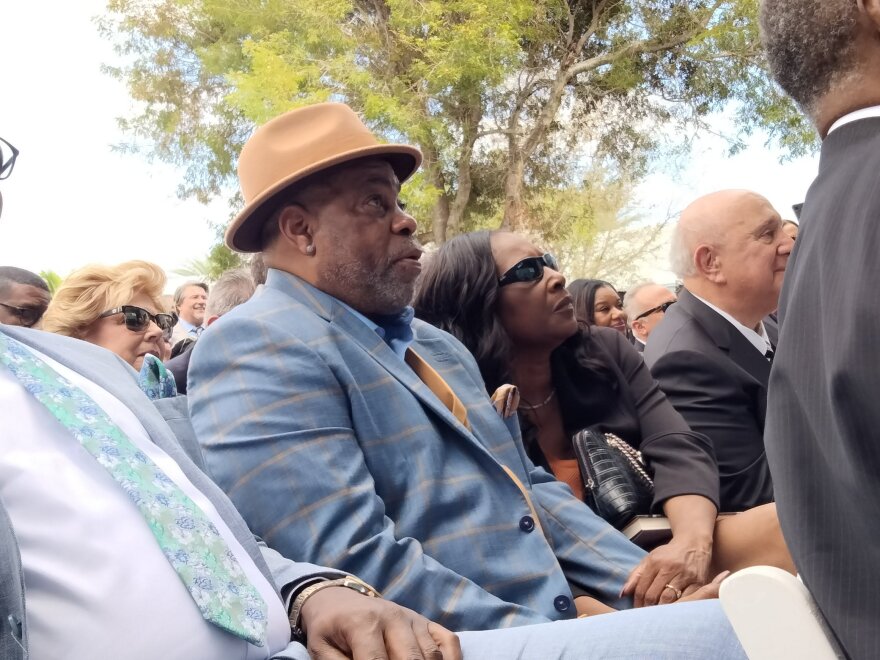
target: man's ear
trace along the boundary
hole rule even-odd
[[[308,248],[313,245],[312,235],[316,221],[306,209],[299,204],[293,203],[283,208],[279,214],[277,219],[280,237],[305,255],[311,255],[314,248]]]
[[[873,23],[875,32],[880,32],[880,0],[859,0],[859,3],[868,19]]]
[[[631,329],[636,336],[640,338],[643,333],[644,335],[643,321],[640,319],[636,320],[633,320],[630,324]]]
[[[726,281],[721,269],[721,261],[717,253],[716,249],[709,245],[701,244],[696,249],[694,255],[694,263],[699,275],[705,279],[718,284],[724,283]]]
[[[205,322],[205,327],[209,326],[221,317],[218,315],[214,315],[209,317],[208,317],[206,321]]]

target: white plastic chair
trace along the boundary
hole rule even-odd
[[[720,586],[720,599],[722,607],[747,655],[750,660],[832,660],[843,657],[839,652],[823,618],[805,585],[797,578],[782,569],[766,566],[756,566],[739,571],[727,578]]]

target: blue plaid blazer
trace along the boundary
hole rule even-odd
[[[618,596],[628,574],[645,554],[592,512],[564,485],[530,462],[523,449],[516,419],[502,420],[487,395],[476,362],[464,346],[446,333],[416,319],[412,348],[436,369],[466,406],[471,430],[465,428],[379,335],[332,297],[287,273],[270,269],[267,283],[251,300],[228,313],[203,334],[193,352],[188,380],[191,418],[213,479],[226,491],[254,532],[286,557],[333,567],[361,577],[390,599],[454,630],[480,630],[576,617],[570,585],[576,585],[615,607],[632,605]]]

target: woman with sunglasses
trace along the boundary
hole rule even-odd
[[[662,394],[640,356],[619,331],[577,322],[572,298],[554,260],[521,236],[504,232],[479,232],[454,238],[439,249],[426,266],[414,305],[418,317],[454,335],[474,354],[490,395],[505,383],[517,385],[520,395],[519,418],[527,451],[535,463],[544,466],[583,500],[584,489],[570,440],[576,432],[587,427],[618,436],[641,451],[654,475],[654,512],[668,515],[674,536],[669,543],[653,550],[631,575],[624,592],[633,595],[637,606],[671,602],[694,592],[721,571],[762,564],[794,570],[778,524],[773,504],[718,521],[719,479],[712,449],[706,437],[693,432]]]
[[[164,336],[169,336],[177,320],[176,315],[162,312],[161,296],[167,278],[160,267],[144,261],[130,261],[114,266],[91,265],[72,273],[57,290],[43,318],[43,329],[94,343],[115,353],[139,372],[139,385],[153,399],[176,395],[173,377],[164,367],[159,359],[163,352]]]
[[[623,306],[621,297],[613,285],[603,280],[591,279],[578,279],[569,284],[567,288],[573,299],[576,318],[581,322],[590,325],[609,327],[629,337],[627,325],[628,318]]]

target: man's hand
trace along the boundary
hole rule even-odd
[[[709,574],[712,552],[711,544],[693,542],[683,539],[674,539],[668,543],[653,550],[631,573],[620,595],[633,595],[635,607],[651,606],[659,604],[667,604],[679,600],[679,592],[683,598],[692,594],[709,582]],[[672,585],[677,591],[665,585]]]
[[[309,654],[316,660],[337,660],[345,658],[372,660],[462,660],[459,640],[454,633],[410,610],[380,598],[371,598],[344,587],[330,587],[317,592],[306,600],[301,609],[301,625],[307,636]]]

